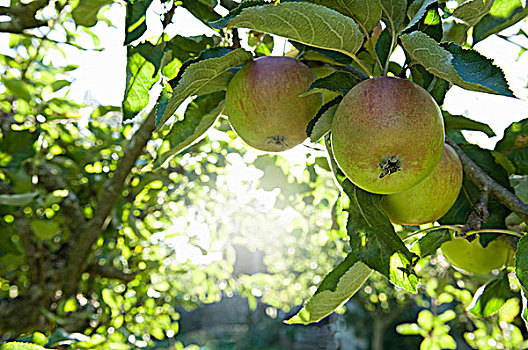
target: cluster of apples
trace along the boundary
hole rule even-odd
[[[445,137],[443,119],[440,109],[429,93],[421,87],[409,80],[392,77],[378,77],[365,80],[355,86],[346,94],[336,110],[331,130],[331,146],[337,163],[346,176],[357,186],[369,192],[385,195],[380,203],[393,223],[408,225],[417,225],[435,221],[443,216],[455,202],[462,184],[462,168],[459,158],[452,148],[444,143]],[[259,150],[275,152],[286,150],[301,143],[307,138],[306,129],[309,122],[316,114],[322,103],[322,94],[301,95],[308,90],[315,78],[309,67],[294,58],[279,56],[265,56],[252,61],[239,70],[230,81],[226,95],[225,110],[234,131],[249,145]]]

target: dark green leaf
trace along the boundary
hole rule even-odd
[[[350,253],[344,261],[342,262],[324,278],[314,295],[295,316],[286,321],[287,324],[308,324],[319,321],[334,311],[356,293],[366,281],[373,271],[364,264],[358,260],[354,254]]]
[[[347,65],[352,63],[352,59],[348,56],[339,52],[317,48],[302,44],[303,43],[291,42],[299,51],[301,57],[305,60],[315,61],[327,63],[338,66]]]
[[[437,2],[437,0],[416,0],[412,2],[407,11],[407,14],[410,19],[409,23],[404,30],[405,32],[411,28],[415,25],[426,15],[428,7],[433,4]]]
[[[127,47],[127,67],[126,88],[122,105],[124,121],[133,118],[147,105],[149,100],[149,90],[158,79],[158,73],[163,55],[163,51],[159,47],[155,46],[148,42],[146,42],[134,47]]]
[[[193,143],[200,139],[215,122],[223,108],[223,103],[225,95],[225,91],[221,91],[210,94],[199,96],[189,104],[184,115],[184,120],[175,122],[169,132],[164,138],[168,142],[169,146],[167,152],[160,153],[154,162],[154,166],[161,166],[172,156],[180,152]],[[163,147],[159,149],[163,150]]]
[[[316,115],[308,124],[306,132],[308,136],[313,143],[317,141],[330,131],[332,124],[333,118],[336,110],[339,104],[343,97],[337,97],[321,107]]]
[[[495,150],[507,156],[510,161],[514,164],[517,174],[522,175],[528,175],[528,119],[524,119],[513,123],[505,130],[503,138],[496,144]]]
[[[392,38],[389,29],[384,29],[386,30],[383,30],[378,39],[375,46],[375,51],[383,67],[384,66],[385,66],[386,61],[389,59],[391,47]]]
[[[338,12],[323,6],[308,3],[286,2],[275,5],[271,4],[246,8],[238,15],[228,22],[227,26],[233,28],[247,28],[266,33],[274,34],[315,47],[333,50],[349,55],[355,54],[362,45],[364,36],[359,30],[354,20]]]
[[[347,231],[350,238],[351,247],[358,258],[370,267],[378,271],[387,277],[395,284],[412,292],[416,292],[418,277],[411,271],[412,263],[416,256],[408,250],[396,233],[389,219],[381,207],[380,203],[382,196],[367,192],[355,186],[348,179],[342,182],[343,189],[350,200],[348,211]]]
[[[105,106],[101,105],[96,107],[93,112],[90,114],[90,118],[96,119],[109,113],[116,112],[120,112],[121,108],[117,106]]]
[[[218,29],[224,28],[230,20],[234,18],[242,12],[246,8],[264,5],[269,4],[269,2],[265,0],[247,0],[241,2],[237,7],[230,11],[228,15],[216,21],[211,22],[210,24],[213,28]]]
[[[198,19],[204,23],[209,26],[209,21],[214,21],[218,20],[222,17],[213,10],[212,2],[209,3],[209,6],[202,2],[194,0],[182,0],[182,6],[184,7]]]
[[[230,69],[248,62],[252,57],[250,53],[242,49],[237,49],[219,57],[215,57],[203,60],[190,64],[184,71],[173,89],[173,95],[167,106],[161,119],[157,119],[157,123],[158,127],[164,124],[167,119],[172,116],[180,104],[188,97],[192,95],[198,95],[203,94],[205,90],[212,91],[206,86],[210,84],[217,86],[220,80],[225,83],[224,78],[220,76],[225,73]]]
[[[502,274],[502,276],[492,280],[479,288],[475,293],[472,303],[468,306],[467,311],[478,317],[490,317],[499,311],[509,297],[510,293],[509,283],[507,274]]]
[[[451,240],[451,234],[449,230],[443,229],[438,229],[431,231],[427,232],[426,235],[413,244],[411,251],[417,254],[422,258],[430,255],[436,252],[439,247],[445,242]]]
[[[24,130],[20,131],[11,130],[7,131],[4,139],[0,140],[0,167],[4,167],[11,171],[16,172],[24,160],[34,156],[36,152],[35,149],[34,144],[37,140],[40,134],[39,128],[37,131]]]
[[[513,93],[510,89],[503,74],[502,70],[494,65],[491,60],[487,59],[476,51],[462,49],[459,45],[451,43],[444,44],[445,48],[424,33],[417,31],[401,36],[401,41],[405,50],[410,57],[422,65],[431,73],[465,89],[476,91],[503,95],[513,97]]]
[[[528,16],[528,6],[523,7],[523,0],[495,0],[491,9],[475,26],[473,30],[473,42],[474,44],[485,39],[486,37],[499,32],[506,28],[511,26]]]
[[[488,137],[492,137],[496,136],[496,135],[489,125],[469,119],[469,118],[459,115],[453,115],[446,111],[442,111],[444,119],[446,130],[467,130],[480,131],[485,133]]]
[[[380,0],[308,0],[309,2],[331,8],[341,13],[354,19],[359,24],[364,27],[367,32],[369,32],[380,22],[382,15],[382,6]]]
[[[57,222],[50,220],[34,220],[29,223],[36,237],[43,240],[52,239],[55,235],[59,233],[59,226]]]
[[[141,37],[147,28],[146,19],[146,12],[152,1],[153,0],[128,0],[126,5],[125,32],[125,38],[124,45],[128,45],[133,41]]]
[[[336,71],[322,78],[316,79],[311,85],[308,91],[303,95],[307,95],[313,93],[317,93],[327,91],[332,91],[337,92],[344,95],[353,87],[362,80],[350,72],[344,71]]]
[[[528,290],[528,236],[525,236],[521,238],[517,244],[517,248],[515,256],[515,268],[516,276],[518,280],[522,287],[523,293],[523,311],[522,316],[526,323],[528,323],[528,319],[527,316],[528,312],[526,306],[526,290]]]
[[[415,83],[421,86],[429,92],[433,97],[439,106],[442,106],[447,92],[451,86],[449,82],[428,72],[422,65],[416,64],[410,67],[413,80]]]
[[[496,1],[492,0],[473,0],[464,3],[455,9],[452,16],[460,20],[470,27],[474,25],[481,20],[481,18],[489,12],[492,6]]]
[[[187,37],[177,35],[166,42],[166,50],[172,50],[172,57],[178,59],[183,62],[192,57],[196,57],[204,50],[209,47],[212,47],[217,39],[203,35]]]
[[[382,18],[390,29],[393,34],[393,36],[397,36],[402,28],[406,18],[405,14],[407,9],[407,0],[381,0],[381,3],[384,10]]]
[[[52,90],[55,92],[67,86],[71,86],[71,82],[67,80],[55,80],[51,85]]]
[[[97,22],[97,16],[101,8],[106,5],[113,3],[113,0],[80,0],[77,6],[72,10],[72,16],[74,20],[77,25],[81,25],[86,27],[90,27],[94,26]]]

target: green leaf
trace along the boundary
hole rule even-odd
[[[1,81],[7,90],[15,96],[24,100],[29,101],[31,100],[31,91],[27,83],[19,79],[4,77],[6,76],[2,76]]]
[[[459,115],[453,115],[446,111],[442,111],[444,119],[444,123],[447,130],[467,130],[480,131],[485,133],[488,137],[492,137],[496,136],[496,135],[489,125],[484,123],[475,121],[463,116]]]
[[[428,331],[432,330],[434,322],[434,317],[432,313],[428,310],[422,310],[418,315],[417,320],[417,324],[423,329],[427,331]]]
[[[205,24],[209,26],[209,21],[214,21],[218,20],[222,17],[213,10],[213,1],[207,3],[203,1],[189,0],[182,0],[182,6],[184,7],[198,19]]]
[[[478,317],[490,317],[499,311],[509,297],[510,291],[509,283],[507,274],[504,274],[500,277],[492,280],[479,288],[475,293],[472,303],[468,306],[467,311]]]
[[[347,232],[350,238],[350,244],[357,257],[370,267],[378,271],[387,277],[395,284],[415,294],[419,279],[411,271],[411,267],[416,255],[410,252],[395,232],[389,219],[381,207],[380,203],[382,196],[367,192],[355,186],[348,179],[342,182],[343,189],[351,201],[348,208]]]
[[[128,45],[133,41],[141,37],[147,28],[146,19],[146,12],[152,1],[153,0],[129,0],[126,5],[125,32],[125,38],[124,45]]]
[[[329,132],[331,128],[335,112],[339,104],[342,99],[341,97],[337,97],[324,105],[320,108],[316,116],[308,123],[307,130],[307,135],[312,142],[316,142]]]
[[[375,47],[375,51],[382,65],[384,67],[386,62],[389,58],[391,53],[390,50],[393,48],[391,47],[392,41],[391,33],[388,29],[384,29],[376,42]]]
[[[523,7],[523,0],[495,0],[491,9],[474,27],[473,32],[473,43],[475,44],[493,34],[495,34],[509,27],[518,22],[527,16],[528,16],[528,6]]]
[[[515,268],[516,276],[525,291],[528,290],[528,236],[524,235],[517,244],[517,248],[515,256]]]
[[[246,8],[242,10],[240,14],[228,21],[227,26],[233,28],[248,28],[262,32],[274,34],[315,47],[337,51],[349,55],[355,54],[363,44],[363,36],[354,20],[336,11],[323,6],[307,3],[286,2],[275,5],[271,4]]]
[[[414,0],[410,5],[407,11],[407,14],[410,19],[409,24],[405,27],[404,31],[408,30],[419,22],[423,17],[426,13],[429,6],[437,2],[437,0]]]
[[[172,53],[172,57],[178,59],[183,62],[192,57],[198,56],[205,49],[214,45],[218,39],[215,37],[210,37],[203,35],[187,37],[177,35],[166,42],[166,50],[170,50]]]
[[[366,281],[372,273],[372,269],[360,262],[354,254],[350,253],[344,261],[342,262],[324,278],[313,297],[310,299],[298,313],[284,323],[291,324],[308,324],[319,321],[337,309],[356,293]]]
[[[439,247],[445,242],[451,240],[451,234],[449,230],[443,229],[439,229],[427,232],[425,236],[416,241],[411,248],[411,252],[415,253],[422,258],[430,255],[436,252]]]
[[[393,36],[397,36],[403,26],[405,20],[405,16],[407,8],[407,0],[380,0],[383,8],[383,14],[382,18],[391,30],[393,34]]]
[[[223,108],[224,102],[225,92],[221,91],[210,94],[199,96],[189,104],[185,112],[184,119],[173,124],[171,129],[168,134],[163,137],[168,142],[169,148],[165,152],[159,153],[154,163],[155,168],[161,166],[171,157],[180,152],[193,143],[198,141],[216,121]],[[159,150],[163,150],[162,146]]]
[[[43,240],[51,239],[58,233],[59,229],[59,225],[55,221],[47,220],[34,220],[29,223],[36,237]]]
[[[48,349],[41,346],[33,344],[20,342],[10,342],[8,343],[0,344],[0,350],[43,350]]]
[[[51,87],[54,92],[55,92],[63,88],[71,85],[71,82],[67,80],[56,80],[51,83]]]
[[[250,53],[242,49],[237,49],[228,53],[221,57],[216,57],[199,61],[188,66],[183,73],[177,84],[173,89],[173,94],[160,120],[157,117],[157,123],[158,127],[164,124],[167,119],[172,116],[180,104],[188,97],[192,95],[198,95],[202,93],[208,84],[213,84],[218,82],[219,77],[229,69],[248,62],[252,57]]]
[[[142,110],[147,106],[149,99],[149,90],[158,79],[158,74],[163,54],[162,50],[148,42],[146,42],[134,47],[127,47],[127,68],[126,87],[122,105],[124,121],[133,118]]]
[[[344,95],[353,87],[361,81],[357,76],[349,72],[345,71],[335,71],[327,76],[315,80],[311,85],[307,92],[300,96],[327,91],[332,91],[337,92]]]
[[[447,92],[451,86],[449,82],[428,72],[423,66],[419,64],[415,64],[410,67],[413,80],[415,83],[421,86],[428,91],[435,100],[439,106],[442,106]]]
[[[528,119],[524,119],[518,122],[515,122],[506,128],[503,138],[496,144],[495,150],[505,155],[514,165],[516,174],[523,175],[528,175]]]
[[[37,192],[28,192],[30,193],[16,194],[1,194],[0,197],[0,205],[21,206],[29,205],[38,194]]]
[[[16,131],[11,129],[7,131],[3,139],[0,139],[0,166],[1,166],[11,171],[16,172],[25,160],[34,156],[36,152],[35,147],[35,142],[37,141],[40,134],[40,128],[35,131],[26,130]]]
[[[410,57],[422,65],[431,73],[465,89],[476,91],[503,95],[513,97],[513,93],[510,89],[503,74],[502,70],[494,65],[492,61],[479,54],[477,51],[462,49],[459,45],[451,43],[446,44],[444,48],[433,39],[421,32],[416,31],[401,36],[401,41],[405,50]]]
[[[438,221],[442,224],[464,224],[475,203],[479,200],[480,192],[478,188],[464,174],[462,188],[458,197],[452,208]],[[491,152],[472,144],[464,144],[460,146],[466,154],[480,167],[498,183],[513,192],[513,188],[510,185],[508,173],[501,165],[497,163]],[[488,202],[489,215],[487,221],[482,224],[482,228],[506,228],[505,218],[512,212],[496,199],[490,195]]]
[[[380,0],[308,0],[309,2],[331,8],[343,14],[352,18],[361,26],[363,26],[368,33],[378,24],[382,16],[382,6]]]
[[[80,0],[77,6],[72,10],[72,16],[76,24],[81,26],[90,27],[94,26],[97,22],[97,16],[101,8],[106,5],[113,3],[113,0]]]
[[[471,27],[478,23],[484,15],[491,11],[490,10],[495,1],[493,0],[472,0],[464,3],[455,9],[452,16],[464,22],[467,26]]]

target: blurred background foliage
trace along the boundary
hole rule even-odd
[[[520,317],[520,293],[515,277],[507,270],[494,277],[511,285],[511,293],[504,295],[502,308],[492,316],[479,319],[487,310],[468,311],[478,287],[489,280],[488,276],[467,276],[453,269],[439,253],[421,260],[416,268],[425,282],[415,296],[395,287],[384,277],[375,273],[355,297],[336,313],[318,324],[307,326],[283,325],[315,291],[322,278],[347,255],[348,239],[338,191],[329,172],[323,148],[307,148],[283,155],[260,154],[245,148],[230,129],[225,117],[220,117],[206,137],[158,167],[153,167],[165,130],[156,131],[126,172],[120,186],[108,186],[124,164],[132,136],[140,127],[141,117],[123,126],[119,107],[75,101],[68,96],[78,66],[53,64],[52,56],[65,55],[64,46],[85,50],[86,37],[92,38],[91,49],[99,49],[99,38],[90,28],[98,22],[112,24],[104,15],[109,6],[125,6],[109,0],[57,1],[10,2],[10,21],[3,22],[2,31],[9,34],[9,48],[0,55],[0,339],[32,342],[51,348],[92,349],[356,349],[448,348],[509,349],[528,348],[526,329]],[[171,39],[174,58],[172,72],[220,38],[198,37]],[[203,21],[219,18],[207,1],[175,1]],[[258,54],[269,54],[273,48],[273,37],[250,31],[247,44]],[[85,260],[72,254],[83,242],[86,227],[100,231]],[[106,192],[115,200],[110,211],[99,226],[89,226],[97,217],[102,193]],[[72,263],[81,266],[78,278],[70,276]],[[403,237],[410,233],[401,228],[399,234]],[[163,75],[174,79],[169,70]]]

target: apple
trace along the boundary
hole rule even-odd
[[[345,96],[336,111],[331,130],[332,147],[335,159],[347,177],[357,186],[367,191],[382,194],[390,194],[407,190],[421,182],[431,173],[438,163],[442,154],[445,135],[442,115],[437,104],[426,90],[414,83],[405,79],[390,77],[377,77],[363,81],[352,88]]]
[[[463,176],[462,165],[458,156],[452,147],[445,144],[441,159],[431,174],[422,181],[408,190],[384,196],[381,202],[382,207],[385,211],[393,223],[404,225],[418,225],[436,221],[446,214],[455,202],[461,189]]]
[[[298,96],[308,90],[314,80],[315,76],[308,66],[294,58],[282,56],[265,56],[256,59],[246,65],[235,74],[228,85],[225,102],[225,112],[234,131],[250,146],[263,151],[278,152],[291,148],[301,143],[307,138],[306,131],[308,123],[316,114],[322,104],[322,96],[319,92],[302,97]]]

